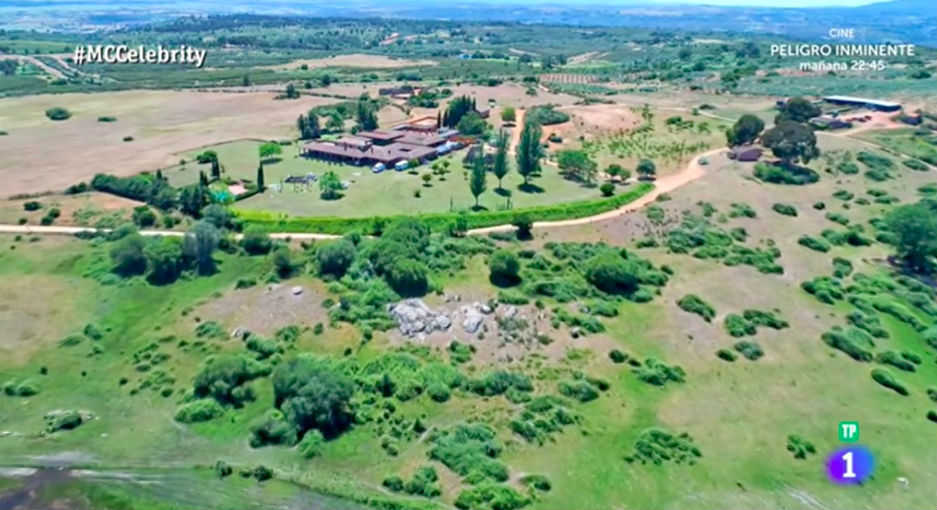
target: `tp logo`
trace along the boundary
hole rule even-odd
[[[851,443],[859,441],[859,426],[858,422],[852,421],[839,422],[838,433],[838,437],[841,442]]]

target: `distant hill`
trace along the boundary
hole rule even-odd
[[[70,31],[72,27],[127,25],[146,23],[181,15],[244,12],[332,17],[370,17],[488,21],[596,26],[622,26],[710,32],[731,32],[773,34],[809,40],[825,39],[831,27],[853,27],[861,37],[857,42],[899,41],[937,47],[937,11],[932,0],[896,0],[852,7],[788,8],[749,6],[718,6],[663,4],[645,0],[595,0],[597,5],[574,4],[533,0],[473,0],[449,3],[424,0],[351,0],[341,3],[306,0],[268,0],[263,2],[202,0],[171,2],[167,0],[10,0],[0,3],[0,28],[25,19],[58,23],[45,28]]]

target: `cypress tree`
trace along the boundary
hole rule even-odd
[[[264,169],[261,161],[257,169],[257,173],[256,180],[258,188],[262,191],[265,189],[264,174]]]
[[[202,186],[207,186],[208,184],[208,179],[204,171],[200,171],[199,174],[199,184]]]

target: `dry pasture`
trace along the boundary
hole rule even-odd
[[[275,94],[266,92],[231,93],[182,91],[127,91],[111,93],[46,95],[0,99],[0,123],[9,134],[0,138],[0,178],[4,183],[4,195],[60,190],[100,172],[126,176],[179,163],[177,153],[241,138],[275,139],[293,136],[296,117],[314,106],[335,103],[335,99],[305,96],[295,100],[273,100]],[[66,121],[51,121],[44,115],[45,110],[57,106],[67,108],[73,116]],[[100,116],[116,116],[117,122],[98,122]],[[133,136],[133,141],[123,142],[125,136]]]

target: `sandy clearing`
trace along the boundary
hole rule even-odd
[[[585,105],[567,106],[560,109],[574,117],[573,121],[583,127],[593,127],[603,131],[609,131],[616,132],[631,129],[641,124],[642,120],[639,114],[634,112],[630,105],[614,104],[596,104],[592,105]]]
[[[114,93],[45,95],[0,99],[0,123],[9,134],[0,138],[0,177],[4,184],[3,195],[59,190],[101,172],[119,175],[130,175],[178,163],[179,153],[205,146],[243,138],[273,139],[290,136],[293,132],[296,117],[314,106],[333,103],[338,99],[304,96],[295,100],[273,100],[275,94],[266,92],[229,93],[184,91],[128,91]],[[72,117],[65,121],[50,121],[43,112],[54,105],[71,110]],[[117,122],[97,122],[98,116],[115,116]],[[125,136],[133,136],[133,141],[123,142]]]
[[[414,60],[394,58],[382,55],[356,54],[345,54],[325,58],[296,60],[289,63],[262,67],[267,69],[282,70],[293,70],[305,65],[310,69],[333,67],[388,69],[410,67],[436,66],[437,62],[430,60]]]

